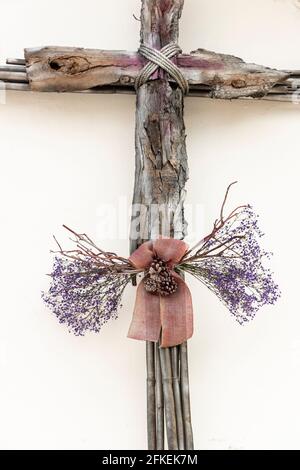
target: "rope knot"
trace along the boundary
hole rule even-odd
[[[160,68],[166,71],[177,83],[185,95],[189,90],[189,85],[187,80],[178,66],[173,63],[170,59],[182,52],[180,47],[174,43],[170,43],[165,46],[159,51],[151,47],[141,45],[138,52],[145,57],[149,61],[137,76],[135,83],[136,90],[137,89],[148,81],[153,74]]]

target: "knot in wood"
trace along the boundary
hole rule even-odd
[[[54,58],[49,61],[49,65],[51,69],[57,71],[70,75],[74,75],[78,73],[81,73],[89,69],[90,65],[89,61],[83,57],[77,57],[58,57]]]
[[[235,78],[237,79],[233,79],[231,82],[232,87],[235,88],[239,89],[241,88],[245,88],[247,84],[245,80],[240,78]]]

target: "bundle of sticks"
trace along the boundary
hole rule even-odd
[[[166,429],[169,450],[193,450],[194,446],[191,419],[190,394],[189,380],[187,343],[171,348],[160,348],[158,343],[147,342],[147,403],[148,425],[148,446],[149,450],[165,450],[164,435],[164,429]],[[165,426],[164,419],[166,420]]]

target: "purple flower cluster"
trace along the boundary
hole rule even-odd
[[[280,296],[279,288],[273,279],[272,272],[263,263],[270,258],[271,254],[261,249],[259,242],[263,235],[258,225],[258,217],[249,205],[236,211],[225,221],[219,225],[219,229],[214,230],[211,235],[204,240],[202,246],[195,255],[190,257],[190,261],[186,260],[180,268],[192,274],[214,292],[226,306],[240,324],[244,323],[252,319],[261,307],[268,304],[274,304]]]
[[[82,336],[87,331],[99,332],[101,328],[108,320],[117,318],[123,292],[130,279],[130,275],[114,275],[106,270],[95,269],[89,260],[73,260],[65,258],[62,256],[57,256],[54,261],[53,271],[51,275],[52,281],[49,292],[41,294],[46,304],[58,318],[59,322],[68,326],[70,332],[72,332],[76,335]]]

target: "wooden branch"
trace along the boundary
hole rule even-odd
[[[19,82],[28,83],[26,70],[25,72],[18,72],[11,70],[9,70],[7,66],[3,68],[2,68],[0,72],[0,80],[4,81]]]
[[[137,53],[133,53],[114,51],[103,51],[69,48],[44,48],[40,50],[28,50],[28,60],[31,65],[23,66],[24,59],[7,59],[7,63],[16,65],[0,66],[0,80],[7,83],[6,89],[29,91],[61,91],[100,94],[116,93],[121,94],[135,94],[134,82],[138,72],[146,61]],[[298,102],[300,87],[300,71],[278,71],[251,64],[247,64],[233,56],[214,53],[203,49],[199,49],[189,55],[178,55],[177,62],[187,77],[190,85],[189,96],[220,99],[251,98],[265,99],[277,101]],[[79,69],[87,59],[94,65],[91,69],[74,73],[70,73]],[[53,57],[57,58],[63,66],[58,70],[53,70],[49,64],[53,61]],[[19,83],[24,83],[25,87],[14,87]],[[29,86],[29,77],[31,81]]]
[[[5,66],[0,66],[0,71],[3,72],[12,72],[17,73],[17,74],[21,72],[26,74],[25,80],[28,82],[27,74],[25,65],[4,65]]]
[[[180,357],[178,353],[178,347],[172,347],[171,351],[172,374],[174,397],[175,403],[176,415],[177,433],[179,450],[185,450],[185,440],[183,420],[182,407],[180,385],[180,379],[179,375],[180,365]]]
[[[137,92],[136,131],[136,171],[133,204],[138,216],[133,219],[131,238],[131,251],[144,241],[155,238],[161,235],[185,238],[186,228],[183,211],[183,204],[185,196],[185,184],[188,178],[187,157],[185,141],[185,128],[183,118],[183,95],[179,88],[172,89],[166,77],[150,81],[141,87]],[[141,39],[146,45],[159,48],[172,41],[177,41],[178,23],[183,3],[182,1],[144,0],[142,11],[142,30]],[[159,206],[168,209],[169,214],[156,213],[150,209]],[[161,10],[161,6],[169,5],[170,10],[168,14]],[[135,232],[138,227],[139,231],[138,239]],[[166,220],[170,216],[170,225]],[[167,18],[168,24],[163,23]],[[151,7],[154,2],[155,8]]]
[[[25,58],[21,59],[15,58],[7,58],[6,60],[6,64],[15,65],[24,65],[24,67],[26,63]]]
[[[185,58],[189,65],[194,61],[197,65],[189,68],[188,77],[190,85],[206,85],[210,87],[210,95],[212,98],[225,99],[232,99],[246,97],[261,97],[265,95],[278,83],[283,82],[289,77],[288,73],[279,71],[254,64],[247,64],[241,59],[231,55],[219,54],[202,49],[198,49]]]
[[[137,53],[133,53],[120,51],[102,51],[89,49],[54,47],[47,47],[39,49],[25,49],[25,58],[29,82],[33,91],[62,92],[69,91],[79,91],[89,89],[97,86],[110,85],[133,85],[135,78],[142,66],[142,62],[140,57]]]
[[[117,51],[104,51],[78,48],[46,47],[39,49],[25,49],[26,67],[29,83],[33,91],[68,92],[80,91],[96,87],[107,86],[117,87],[122,86],[133,88],[138,73],[145,64],[145,59],[135,52]],[[231,55],[219,54],[202,49],[198,49],[190,54],[182,54],[177,57],[176,62],[186,76],[191,87],[198,89],[203,86],[209,87],[209,98],[231,99],[245,97],[260,97],[265,95],[278,83],[283,83],[290,76],[290,72],[280,71],[253,64],[247,64],[243,60]]]
[[[180,366],[181,364],[180,373],[180,377],[181,395],[182,401],[183,415],[185,435],[185,442],[186,450],[193,450],[194,448],[193,434],[191,418],[190,392],[189,387],[189,381],[188,358],[188,347],[186,342],[180,346]]]
[[[163,72],[159,71],[149,82],[140,87],[137,93],[136,132],[136,168],[133,206],[137,213],[133,214],[131,233],[131,252],[139,246],[142,242],[161,235],[176,236],[183,239],[185,233],[185,226],[183,206],[187,176],[187,158],[185,142],[185,128],[183,118],[183,96],[181,90],[177,87],[172,88]],[[183,0],[143,0],[141,16],[141,43],[159,49],[170,42],[178,40],[178,32],[179,20],[183,5]],[[168,442],[168,448],[173,451],[178,449],[176,413],[173,386],[170,349],[159,349],[161,363],[166,425]],[[160,206],[169,209],[171,216],[170,221],[166,212],[154,214],[152,210],[153,206]]]
[[[30,88],[29,84],[20,83],[2,82],[0,85],[0,89],[3,90],[3,88],[6,92],[6,90],[17,91],[31,91]]]
[[[147,374],[147,417],[148,439],[148,450],[156,450],[156,418],[155,395],[155,350],[154,343],[149,342],[147,343],[146,352]]]
[[[164,400],[163,393],[162,374],[160,356],[159,348],[159,344],[157,342],[155,346],[156,354],[155,358],[156,360],[156,450],[164,450]]]
[[[299,97],[300,87],[292,93],[288,92],[276,93],[270,93],[263,97],[257,99],[249,97],[239,98],[245,100],[252,100],[280,102],[299,104]],[[116,94],[131,95],[135,95],[135,91],[133,88],[119,87],[99,87],[91,89],[75,92],[73,93],[88,94]],[[4,89],[8,91],[32,91],[29,84],[27,83],[8,82],[2,81],[2,84],[0,78],[0,86],[2,91]],[[211,96],[206,91],[190,90],[188,97],[193,97],[211,99]]]
[[[170,353],[170,348],[160,348],[160,356],[162,371],[163,389],[164,395],[164,399],[166,422],[166,426],[168,442],[168,450],[179,450],[177,433],[176,412],[173,390],[172,381],[172,373]]]

